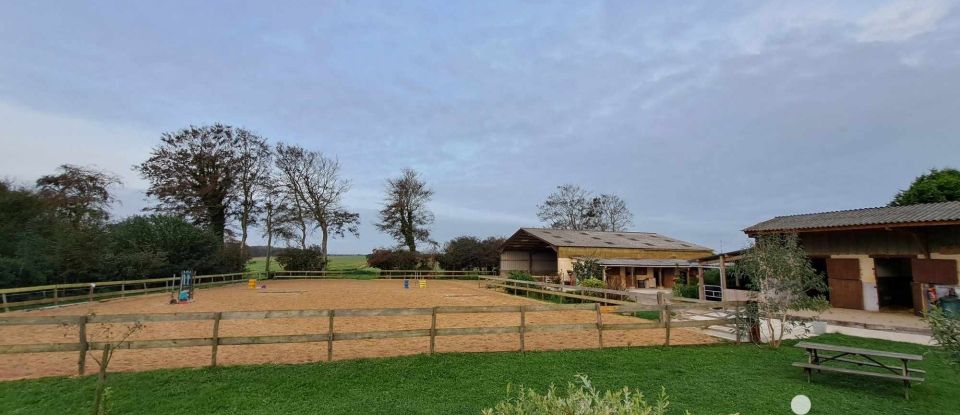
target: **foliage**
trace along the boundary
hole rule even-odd
[[[770,345],[775,348],[779,346],[785,333],[790,327],[803,326],[805,323],[787,320],[787,314],[792,311],[809,310],[819,312],[830,307],[823,296],[811,297],[808,292],[826,292],[828,288],[824,282],[824,278],[814,269],[795,234],[759,236],[738,262],[736,271],[746,278],[751,292],[751,299],[757,303],[757,318],[765,324],[770,335]]]
[[[508,279],[514,280],[527,281],[535,281],[528,271],[520,270],[512,270],[508,272]]]
[[[325,264],[323,256],[317,246],[310,249],[287,248],[280,251],[276,256],[276,260],[284,270],[291,271],[302,271],[325,270]]]
[[[899,192],[890,203],[890,206],[901,206],[925,203],[930,203],[952,201],[960,201],[960,171],[952,168],[947,168],[943,169],[931,169],[929,173],[920,176],[916,178],[908,189]]]
[[[573,263],[573,274],[578,280],[591,278],[596,279],[603,279],[604,268],[596,258],[584,258],[578,260]]]
[[[538,205],[538,217],[541,221],[549,223],[550,228],[561,229],[611,231],[623,231],[631,224],[633,216],[622,199],[618,196],[611,194],[602,194],[596,197],[590,192],[578,186],[570,184],[558,186],[556,191],[548,196],[544,203]]]
[[[581,279],[577,281],[577,284],[584,287],[593,288],[605,288],[605,284],[602,280],[595,278],[589,278],[585,279]]]
[[[699,283],[685,284],[677,282],[674,285],[672,289],[673,295],[677,297],[699,299]]]
[[[720,282],[721,275],[720,274],[720,270],[715,268],[712,268],[704,270],[704,275],[703,279],[705,285],[721,285]],[[728,269],[726,274],[732,274]]]
[[[599,392],[586,375],[576,374],[577,384],[568,383],[565,396],[557,392],[555,385],[551,385],[544,395],[533,389],[520,386],[515,396],[481,412],[485,415],[549,415],[560,414],[583,415],[666,415],[669,405],[666,392],[662,389],[654,406],[649,405],[641,392],[631,391],[627,386],[620,390]],[[512,392],[508,386],[508,396]]]
[[[225,258],[226,251],[216,235],[191,224],[180,218],[160,215],[134,216],[110,226],[105,261],[110,275],[116,275],[118,279],[141,277],[163,277],[173,275],[183,270],[194,270],[199,274],[236,271],[242,269],[239,265]]]
[[[491,237],[483,240],[470,236],[460,236],[446,243],[443,252],[438,258],[440,266],[446,270],[495,270],[499,268],[499,250],[505,238]]]
[[[476,414],[503,399],[506,382],[542,391],[554,383],[563,385],[576,374],[587,370],[597,390],[616,389],[624,385],[638,385],[648,397],[659,393],[661,385],[674,397],[670,410],[702,414],[739,413],[748,414],[790,414],[790,398],[801,393],[814,398],[812,415],[853,414],[887,415],[952,413],[960,385],[960,377],[939,359],[929,358],[916,363],[916,368],[925,370],[928,381],[910,391],[911,400],[902,399],[902,382],[865,381],[863,377],[818,375],[809,385],[801,370],[789,367],[803,354],[791,346],[774,349],[721,344],[689,347],[615,347],[599,350],[573,350],[518,353],[445,353],[371,359],[347,359],[319,364],[275,364],[156,370],[133,373],[112,373],[108,384],[115,389],[111,401],[115,414],[163,415],[174,414]],[[93,400],[94,377],[64,376],[30,380],[0,382],[0,402],[18,415],[87,415]],[[930,346],[825,333],[816,340],[823,343],[922,355],[929,354],[934,348]],[[325,393],[295,393],[302,390],[321,391]],[[285,391],[271,396],[263,391]]]
[[[137,167],[141,175],[149,184],[147,195],[157,198],[160,202],[153,210],[191,218],[195,224],[207,227],[220,238],[224,237],[229,213],[228,208],[237,200],[236,185],[238,171],[236,150],[240,144],[237,128],[221,124],[209,126],[191,126],[172,133],[164,133],[161,137],[161,143],[153,149],[148,159]]]
[[[39,191],[39,196],[52,206],[57,215],[64,218],[75,227],[83,225],[100,226],[110,218],[107,210],[115,200],[109,188],[123,184],[119,177],[93,169],[66,164],[59,167],[59,173],[54,175],[46,175],[37,180],[36,184]]]
[[[236,130],[238,145],[236,149],[236,185],[237,201],[234,209],[240,228],[240,236],[238,257],[244,257],[248,255],[245,249],[248,237],[249,227],[259,222],[259,218],[263,213],[264,207],[260,200],[265,198],[271,179],[271,150],[265,139],[243,129]]]
[[[948,316],[942,308],[934,306],[925,314],[925,319],[930,326],[934,338],[939,346],[939,354],[944,357],[946,361],[956,369],[960,369],[960,318],[952,317]]]
[[[425,181],[421,180],[418,173],[411,169],[404,169],[400,177],[388,180],[384,202],[384,207],[379,211],[380,223],[376,224],[378,230],[386,233],[403,245],[411,252],[417,252],[416,242],[423,242],[432,243],[428,226],[433,223],[434,217],[426,205],[431,199],[433,195],[433,190],[429,189]]]
[[[378,248],[367,256],[367,262],[370,267],[380,268],[382,270],[409,270],[426,268],[427,260],[422,254],[401,248],[390,249],[384,248]]]

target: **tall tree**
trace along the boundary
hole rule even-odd
[[[192,126],[175,132],[162,134],[160,145],[153,149],[148,160],[136,167],[149,184],[147,195],[155,197],[160,201],[152,210],[170,213],[190,218],[195,224],[206,226],[222,240],[226,231],[228,208],[236,198],[237,156],[235,150],[240,143],[234,127],[218,124],[209,126]]]
[[[297,146],[289,146],[279,142],[275,149],[275,165],[279,173],[279,179],[289,204],[289,209],[278,213],[278,223],[287,223],[296,230],[299,249],[308,250],[307,239],[309,232],[306,204],[302,196],[305,192],[306,182],[306,177],[309,173],[310,155],[306,150]]]
[[[381,222],[376,225],[379,230],[388,234],[400,243],[408,248],[410,252],[416,252],[416,241],[431,242],[428,226],[433,223],[434,217],[426,205],[432,199],[433,192],[419,176],[417,172],[411,169],[404,169],[400,177],[388,179],[384,206],[379,213]]]
[[[271,171],[271,150],[264,139],[246,130],[238,129],[236,133],[238,144],[236,151],[236,161],[237,206],[236,212],[241,234],[239,247],[241,258],[246,258],[246,244],[250,225],[258,222],[258,218],[264,209],[260,202]]]
[[[596,197],[590,192],[578,186],[571,184],[558,186],[556,191],[548,196],[544,203],[538,205],[538,218],[542,221],[548,223],[551,228],[577,230],[624,231],[631,224],[633,215],[620,197],[612,194],[602,194]]]
[[[283,190],[281,183],[274,177],[269,177],[265,183],[263,191],[263,234],[267,239],[265,270],[268,274],[271,270],[272,249],[275,238],[285,240],[289,240],[295,238],[295,233],[287,220],[289,208],[288,204],[289,200]]]
[[[58,215],[68,220],[75,228],[83,224],[101,225],[109,219],[108,209],[115,200],[109,188],[123,184],[117,176],[90,168],[64,164],[59,167],[57,174],[43,176],[35,182],[40,195],[54,208]]]
[[[889,204],[891,206],[901,206],[925,203],[929,203],[953,201],[960,201],[960,171],[952,168],[947,168],[943,169],[931,169],[929,173],[920,176],[916,178],[908,189],[899,192]]]
[[[299,206],[307,213],[321,234],[321,242],[320,247],[321,259],[324,264],[327,262],[329,238],[343,237],[347,232],[358,236],[359,215],[346,209],[342,204],[342,198],[349,189],[349,182],[341,177],[339,162],[324,156],[318,152],[311,152],[295,146],[278,145],[278,162],[288,181],[292,197],[298,199]]]
[[[626,230],[632,222],[632,215],[625,203],[619,196],[611,194],[602,194],[598,197],[593,199],[592,203],[594,211],[594,217],[597,229],[603,231],[612,231],[617,232]]]

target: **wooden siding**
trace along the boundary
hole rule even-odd
[[[957,261],[950,259],[911,259],[911,266],[914,283],[942,284],[947,285],[958,285]]]
[[[843,259],[831,258],[826,260],[827,270],[828,277],[832,279],[851,280],[860,280],[860,268],[858,259]]]
[[[864,310],[863,291],[862,283],[860,280],[860,265],[858,259],[843,259],[831,258],[826,260],[830,302],[833,307]]]
[[[928,249],[932,252],[947,254],[960,252],[960,226],[932,226],[920,228],[893,228],[886,230],[831,231],[813,232],[805,232],[800,234],[803,245],[808,255],[815,256],[853,254],[874,255],[909,256],[924,255]]]
[[[651,250],[628,248],[592,248],[570,247],[558,247],[558,257],[565,258],[583,257],[605,259],[617,258],[618,259],[693,259],[711,255],[714,253],[710,251],[682,251],[660,250]]]

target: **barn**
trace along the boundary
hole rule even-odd
[[[645,232],[615,232],[529,228],[521,228],[504,242],[500,252],[500,265],[501,275],[506,276],[511,271],[520,270],[545,279],[556,278],[565,283],[573,283],[573,263],[582,258],[597,259],[605,268],[605,281],[609,287],[614,289],[672,287],[677,277],[693,277],[689,273],[700,265],[690,260],[714,254],[710,248],[655,233]]]
[[[874,311],[887,310],[912,310],[919,313],[930,298],[930,289],[937,296],[949,295],[951,288],[956,289],[960,275],[960,201],[905,206],[871,208],[776,217],[744,229],[745,234],[752,237],[774,233],[797,233],[814,266],[824,274],[829,286],[828,298],[833,307]]]

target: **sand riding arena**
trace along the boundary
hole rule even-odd
[[[0,318],[54,316],[164,315],[174,313],[229,312],[277,310],[340,310],[443,307],[544,305],[548,303],[483,288],[475,281],[453,281],[431,280],[424,289],[415,284],[404,290],[401,280],[329,280],[266,281],[267,288],[252,289],[240,284],[198,290],[194,302],[187,304],[170,304],[168,294],[157,294],[2,314]],[[425,329],[469,332],[471,327],[506,328],[518,325],[518,312],[459,313],[377,316],[354,316],[346,312],[334,320],[327,317],[225,319],[218,322],[218,337],[326,335],[330,321],[334,321],[334,333],[370,332]],[[319,336],[316,342],[232,345],[218,344],[215,358],[219,365],[316,362],[328,360],[328,351],[334,360],[421,354],[430,351],[431,337],[421,336],[413,337],[326,341]],[[139,371],[166,368],[207,366],[211,364],[211,345],[193,347],[128,349],[118,350],[110,364],[110,371]],[[78,374],[78,355],[76,351],[0,354],[0,380],[6,380]],[[33,344],[76,343],[79,336],[76,325],[64,324],[42,325],[0,325],[0,346]],[[520,335],[512,332],[496,334],[471,334],[438,336],[433,340],[435,352],[473,352],[518,351]],[[133,341],[210,338],[211,320],[144,322],[141,329],[128,338]],[[585,349],[598,347],[597,330],[560,331],[531,331],[524,334],[525,350]],[[588,309],[528,312],[523,316],[526,326],[592,324],[597,323],[597,313]],[[664,344],[664,329],[611,330],[602,334],[603,347],[642,346]],[[129,331],[130,323],[92,323],[85,326],[89,343],[113,341]],[[672,331],[670,343],[678,345],[710,343],[717,340],[693,330],[678,328]],[[636,317],[604,313],[603,324],[646,322]],[[86,358],[85,373],[96,373],[97,367],[93,359]]]

